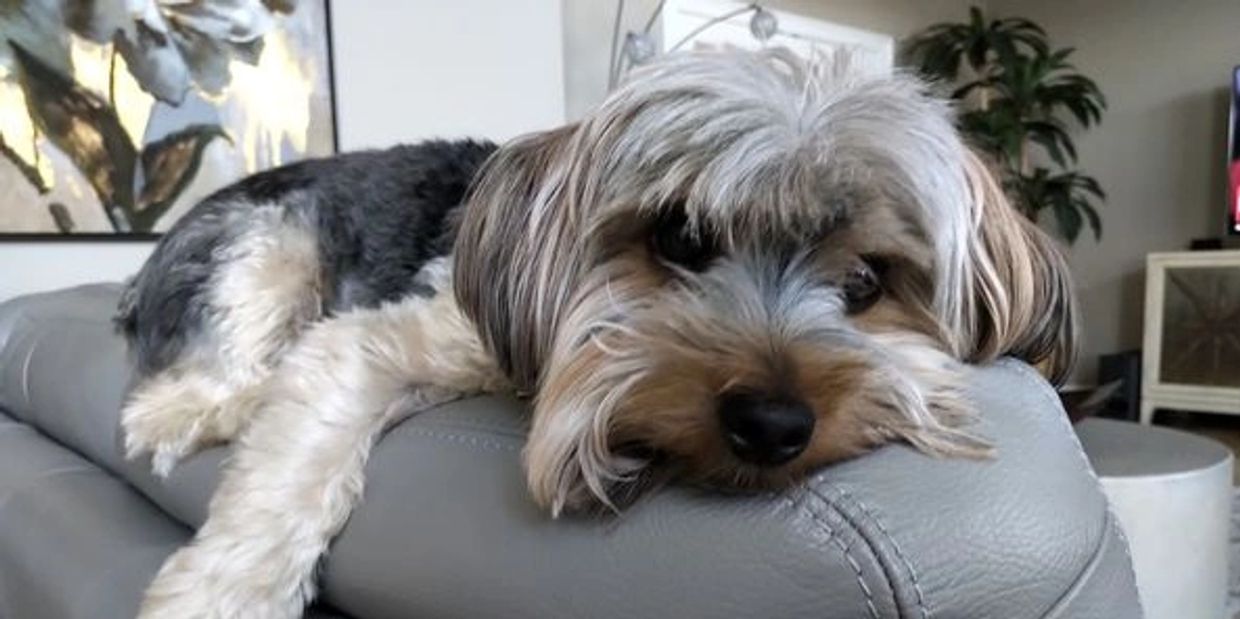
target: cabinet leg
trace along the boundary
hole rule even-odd
[[[1147,401],[1143,399],[1140,406],[1140,423],[1143,425],[1151,425],[1156,408],[1155,403]]]

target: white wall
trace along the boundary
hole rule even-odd
[[[338,119],[341,147],[345,150],[385,145],[431,137],[484,136],[499,140],[564,122],[564,108],[560,3],[556,0],[349,0],[332,2]],[[0,242],[0,300],[14,295],[96,281],[120,281],[137,270],[154,245],[148,242]]]
[[[21,294],[101,281],[121,281],[137,270],[151,250],[153,242],[9,242],[0,242],[0,300]]]
[[[997,16],[1022,16],[1044,25],[1054,45],[1077,47],[1072,60],[1083,73],[1095,78],[1110,103],[1100,126],[1078,137],[1081,169],[1097,177],[1110,196],[1102,209],[1103,237],[1099,243],[1084,234],[1072,249],[1071,260],[1083,310],[1083,351],[1077,381],[1087,383],[1094,380],[1097,355],[1141,346],[1145,255],[1150,252],[1186,249],[1192,238],[1222,235],[1225,197],[1224,153],[1230,68],[1240,63],[1240,4],[1235,0],[1181,0],[1177,2],[1118,0],[989,0],[989,9]]]
[[[430,137],[483,136],[502,140],[532,130],[549,128],[564,122],[560,2],[556,0],[350,0],[332,2],[341,146],[346,150]]]

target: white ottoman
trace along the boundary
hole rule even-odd
[[[1233,454],[1226,447],[1213,440],[1174,430],[1103,419],[1087,419],[1076,426],[1077,433],[1116,515],[1129,539],[1138,589],[1148,619],[1224,619],[1227,594],[1229,529]]]

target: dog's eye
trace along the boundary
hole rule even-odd
[[[852,314],[859,313],[873,306],[883,295],[882,277],[887,268],[887,263],[880,257],[864,256],[845,273],[841,286],[847,313]]]
[[[667,262],[695,272],[704,270],[718,254],[718,247],[709,234],[704,231],[699,231],[695,234],[690,228],[687,217],[681,208],[672,208],[664,211],[655,223],[650,239],[651,249],[657,257]]]

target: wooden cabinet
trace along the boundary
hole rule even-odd
[[[1156,408],[1164,408],[1221,413],[1240,414],[1240,251],[1198,251],[1150,254],[1147,259],[1141,422],[1149,423]]]

